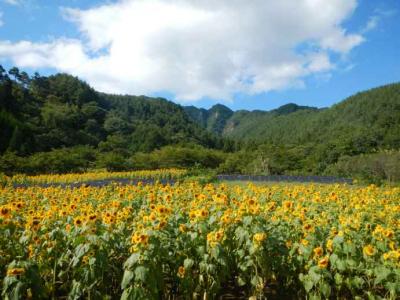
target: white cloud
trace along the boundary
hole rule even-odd
[[[340,71],[345,72],[349,72],[355,68],[356,66],[356,64],[349,64],[347,65]]]
[[[357,0],[252,0],[122,0],[86,10],[66,8],[62,10],[64,17],[75,23],[82,35],[81,40],[60,38],[47,43],[38,43],[27,41],[15,43],[0,40],[0,58],[10,58],[17,66],[37,68],[49,67],[76,75],[86,80],[97,89],[106,92],[140,94],[168,91],[176,95],[176,100],[185,101],[207,97],[229,100],[237,91],[250,94],[302,85],[304,76],[327,73],[336,67],[332,59],[332,53],[345,54],[364,41],[363,37],[355,33],[348,33],[341,23],[352,15],[357,4]],[[311,45],[307,51],[297,51],[298,46]]]
[[[11,5],[20,5],[21,3],[21,1],[19,0],[3,0],[3,2],[4,2]]]
[[[342,53],[346,53],[364,41],[364,39],[361,35],[357,34],[346,34],[345,30],[341,29],[341,30],[337,29],[332,31],[328,36],[322,38],[320,44],[324,49],[329,49],[338,52]]]
[[[362,29],[360,33],[365,34],[377,28],[380,23],[386,18],[392,17],[398,12],[395,10],[385,10],[377,9],[373,15],[369,17],[369,18],[365,26]]]
[[[330,60],[329,55],[328,57],[327,53],[322,52],[320,53],[315,53],[310,56],[310,62],[308,66],[308,70],[311,72],[321,72],[328,71],[334,68],[334,66]]]
[[[372,16],[371,16],[362,31],[364,33],[368,32],[376,28],[380,20],[380,17],[376,15]]]

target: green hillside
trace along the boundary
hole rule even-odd
[[[193,106],[188,106],[184,108],[189,117],[207,130],[220,135],[229,136],[235,138],[244,139],[253,138],[253,135],[248,136],[246,131],[255,127],[262,122],[268,122],[269,120],[273,120],[277,117],[286,115],[301,111],[317,111],[316,108],[305,106],[300,106],[294,103],[290,103],[270,111],[253,110],[255,111],[240,110],[235,112],[223,105],[219,104],[215,105],[209,109],[197,108]]]
[[[400,84],[396,83],[376,88],[354,95],[327,109],[320,109],[292,104],[288,104],[277,109],[269,111],[240,111],[234,112],[222,120],[219,120],[219,124],[225,124],[223,129],[214,130],[215,133],[222,133],[223,136],[246,141],[254,141],[258,143],[287,144],[302,145],[312,143],[321,144],[341,144],[345,147],[355,148],[355,152],[359,153],[382,147],[389,148],[398,148],[400,144]],[[202,116],[208,116],[211,110],[202,110]],[[204,119],[200,124],[209,130],[213,130],[208,126],[204,126]]]
[[[241,110],[235,112],[221,123],[225,123],[225,127],[216,133],[221,133],[224,138],[229,138],[242,144],[241,150],[227,157],[220,169],[227,173],[266,174],[322,174],[348,176],[353,176],[375,182],[396,177],[400,179],[399,175],[393,171],[399,167],[398,156],[398,151],[400,147],[400,83],[395,83],[358,93],[329,108],[319,109],[291,104],[269,111],[249,111]]]
[[[0,67],[0,171],[7,174],[22,173],[40,173],[84,171],[90,168],[106,168],[111,170],[150,169],[163,167],[210,168],[223,173],[268,174],[323,174],[361,177],[371,181],[388,180],[400,180],[400,174],[396,174],[400,145],[400,84],[392,84],[359,93],[329,108],[321,109],[290,103],[270,111],[233,111],[226,106],[218,104],[207,110],[194,107],[184,107],[162,98],[153,98],[144,96],[112,95],[97,92],[86,83],[70,75],[60,74],[47,77],[36,74],[31,76],[14,68],[7,72]]]
[[[142,96],[122,96],[99,93],[77,78],[64,73],[47,77],[36,74],[31,77],[26,73],[14,68],[7,72],[0,67],[0,172],[12,173],[19,172],[29,173],[78,171],[93,167],[105,167],[109,169],[129,169],[135,167],[127,161],[136,153],[152,151],[170,145],[176,145],[215,149],[223,144],[220,138],[209,132],[190,119],[181,106],[162,98],[153,98]]]
[[[184,108],[186,112],[192,120],[196,122],[205,128],[209,131],[217,134],[221,134],[226,126],[226,123],[232,116],[234,114],[232,110],[225,106],[220,104],[216,104],[208,110],[201,108],[197,108],[193,106],[188,106]]]
[[[180,143],[194,143],[209,147],[214,147],[217,139],[189,119],[181,106],[161,98],[151,98],[143,96],[121,96],[102,94],[98,93],[84,82],[67,74],[60,74],[48,77],[44,77],[37,75],[31,78],[25,73],[17,70],[8,74],[3,70],[0,76],[0,153],[7,151],[14,151],[22,155],[66,147],[85,145],[101,148],[107,150],[123,149],[130,151],[150,151],[165,145]]]
[[[224,134],[230,137],[247,140],[266,141],[272,143],[293,144],[322,143],[341,144],[345,147],[353,148],[354,151],[359,153],[381,147],[390,148],[398,148],[400,144],[400,84],[391,84],[354,95],[330,108],[321,110],[305,109],[282,115],[270,113],[264,114],[255,113],[246,115],[237,122],[233,119],[227,121],[227,126],[224,130]]]

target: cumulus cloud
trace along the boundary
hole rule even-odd
[[[116,93],[147,94],[164,91],[174,94],[179,101],[192,101],[205,97],[228,101],[237,92],[252,94],[302,85],[303,79],[307,76],[329,72],[335,68],[334,53],[344,55],[364,41],[363,37],[356,33],[348,33],[342,22],[350,17],[357,5],[357,0],[253,0],[121,0],[84,10],[63,7],[62,13],[65,18],[76,25],[82,37],[78,39],[59,38],[47,43],[0,41],[0,57],[11,59],[17,66],[37,68],[49,67],[76,75],[86,80],[100,91]],[[301,46],[306,46],[301,52]]]

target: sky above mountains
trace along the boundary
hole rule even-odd
[[[122,0],[118,1],[70,0],[0,0],[0,63],[7,68],[14,66],[33,72],[38,70],[43,76],[62,71],[80,77],[101,92],[157,96],[163,96],[181,104],[208,107],[216,103],[222,103],[234,109],[270,109],[289,102],[320,107],[328,106],[358,91],[400,80],[400,0],[375,1],[371,0],[253,0]]]

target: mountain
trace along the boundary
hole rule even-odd
[[[396,148],[400,147],[400,84],[396,83],[379,87],[366,91],[358,93],[329,108],[319,109],[314,107],[302,106],[290,103],[270,111],[251,111],[241,110],[233,112],[224,106],[217,105],[208,110],[191,107],[184,107],[190,118],[208,130],[226,137],[238,140],[261,142],[266,142],[274,144],[292,144],[297,145],[314,143],[332,144],[345,143],[349,147],[357,147],[364,150],[382,147]]]
[[[191,119],[209,131],[218,134],[222,134],[223,131],[226,125],[227,120],[231,118],[234,113],[231,109],[221,104],[216,104],[208,110],[201,108],[197,108],[193,106],[188,106],[184,107],[184,109]]]
[[[294,103],[290,103],[270,111],[253,110],[255,111],[240,110],[235,112],[223,105],[219,104],[214,105],[210,109],[198,108],[191,106],[184,107],[185,111],[191,119],[209,131],[221,135],[236,137],[236,132],[239,132],[247,130],[247,128],[271,118],[278,116],[290,114],[302,110],[316,111],[317,108],[305,106],[300,106]]]
[[[294,103],[288,103],[288,104],[281,106],[278,108],[271,111],[273,113],[277,115],[286,115],[301,110],[316,110],[318,109],[314,107],[304,106],[300,106]]]
[[[162,98],[153,98],[142,96],[122,96],[105,94],[97,92],[84,82],[75,77],[65,74],[59,74],[47,77],[36,74],[31,77],[15,68],[7,73],[4,69],[0,67],[0,154],[8,150],[23,155],[63,148],[85,145],[94,147],[104,151],[113,151],[125,154],[140,151],[149,151],[166,145],[182,143],[192,143],[213,148],[218,142],[218,138],[191,120],[181,106]]]
[[[400,147],[400,83],[383,86],[358,93],[327,109],[306,108],[285,114],[276,113],[279,109],[266,114],[252,113],[243,116],[238,123],[234,118],[227,121],[227,127],[223,130],[224,135],[232,138],[248,140],[265,141],[282,144],[305,144],[310,143],[321,144],[345,144],[349,147],[367,148],[369,149],[383,147],[396,148]]]
[[[223,120],[224,128],[214,133],[220,133],[223,137],[242,143],[244,151],[240,151],[226,161],[222,168],[224,172],[284,174],[282,173],[321,174],[327,173],[332,175],[358,176],[370,179],[383,178],[389,174],[396,164],[391,162],[398,157],[387,149],[398,151],[400,147],[400,83],[393,83],[358,93],[328,108],[319,109],[311,107],[301,106],[291,103],[270,111],[250,111],[242,110],[234,112],[229,118]],[[202,114],[208,116],[207,110]],[[338,168],[337,163],[342,164]]]

